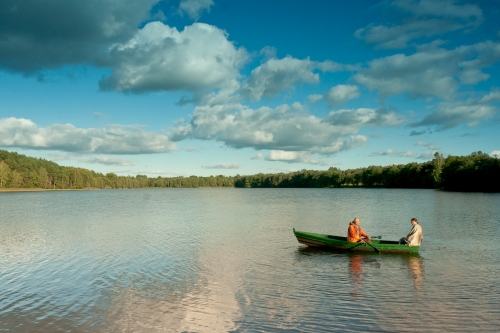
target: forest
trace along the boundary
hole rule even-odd
[[[364,168],[342,170],[332,167],[327,170],[308,170],[286,173],[226,176],[221,175],[206,177],[193,176],[187,177],[164,177],[150,178],[145,175],[127,176],[119,176],[113,173],[104,174],[81,168],[60,166],[54,162],[43,159],[30,157],[0,149],[0,188],[80,189],[114,189],[168,187],[175,188],[220,187],[255,188],[323,188],[356,187],[407,188],[439,189],[453,191],[500,192],[500,159],[478,151],[466,156],[449,156],[445,157],[436,152],[433,160],[422,163],[413,163],[385,166],[371,166]]]

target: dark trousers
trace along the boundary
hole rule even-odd
[[[406,237],[402,237],[399,241],[399,244],[407,244]]]

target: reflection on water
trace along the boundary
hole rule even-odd
[[[86,191],[43,193],[1,193],[0,201],[0,332],[226,332],[347,332],[494,331],[500,326],[500,242],[484,242],[482,230],[488,230],[490,239],[500,239],[500,194],[452,193],[424,190],[341,189],[144,189],[120,191]],[[353,212],[360,217],[367,232],[384,235],[384,239],[397,239],[408,231],[407,219],[416,215],[425,230],[426,236],[418,256],[323,251],[299,245],[291,229],[344,235]]]
[[[165,331],[165,327],[171,332],[229,332],[237,329],[236,321],[242,314],[238,303],[235,298],[239,279],[236,269],[237,265],[233,265],[231,256],[222,257],[218,255],[211,256],[210,248],[200,256],[199,262],[201,271],[197,279],[190,286],[186,294],[177,293],[175,289],[183,289],[183,287],[172,288],[169,281],[151,281],[149,285],[140,287],[145,291],[138,294],[138,290],[124,288],[116,291],[115,297],[112,301],[105,321],[113,324],[103,331],[110,332],[157,332]],[[160,296],[152,291],[160,292],[163,290],[170,290],[170,292]],[[212,269],[217,266],[217,270]]]
[[[364,296],[358,292],[362,288],[363,272],[363,267],[362,269],[363,261],[364,256],[356,254],[349,257],[349,272],[351,279],[351,296],[356,297]]]
[[[412,274],[414,289],[416,291],[422,288],[424,280],[425,271],[422,258],[419,257],[421,256],[410,256],[408,259],[408,267],[409,267]]]

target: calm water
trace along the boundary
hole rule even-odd
[[[415,331],[498,332],[500,325],[500,194],[450,193],[428,190],[342,189],[142,189],[24,193],[0,193],[0,332],[260,332]],[[373,235],[382,235],[384,239],[398,239],[410,231],[410,217],[418,217],[426,235],[419,256],[352,254],[312,251],[297,242],[292,232],[293,227],[299,230],[344,235],[348,224],[355,216],[360,217],[364,230]]]

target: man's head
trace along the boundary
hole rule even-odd
[[[360,220],[359,218],[354,218],[353,223],[357,225],[359,224]]]
[[[416,218],[411,218],[411,224],[414,225],[418,224],[418,222]]]

